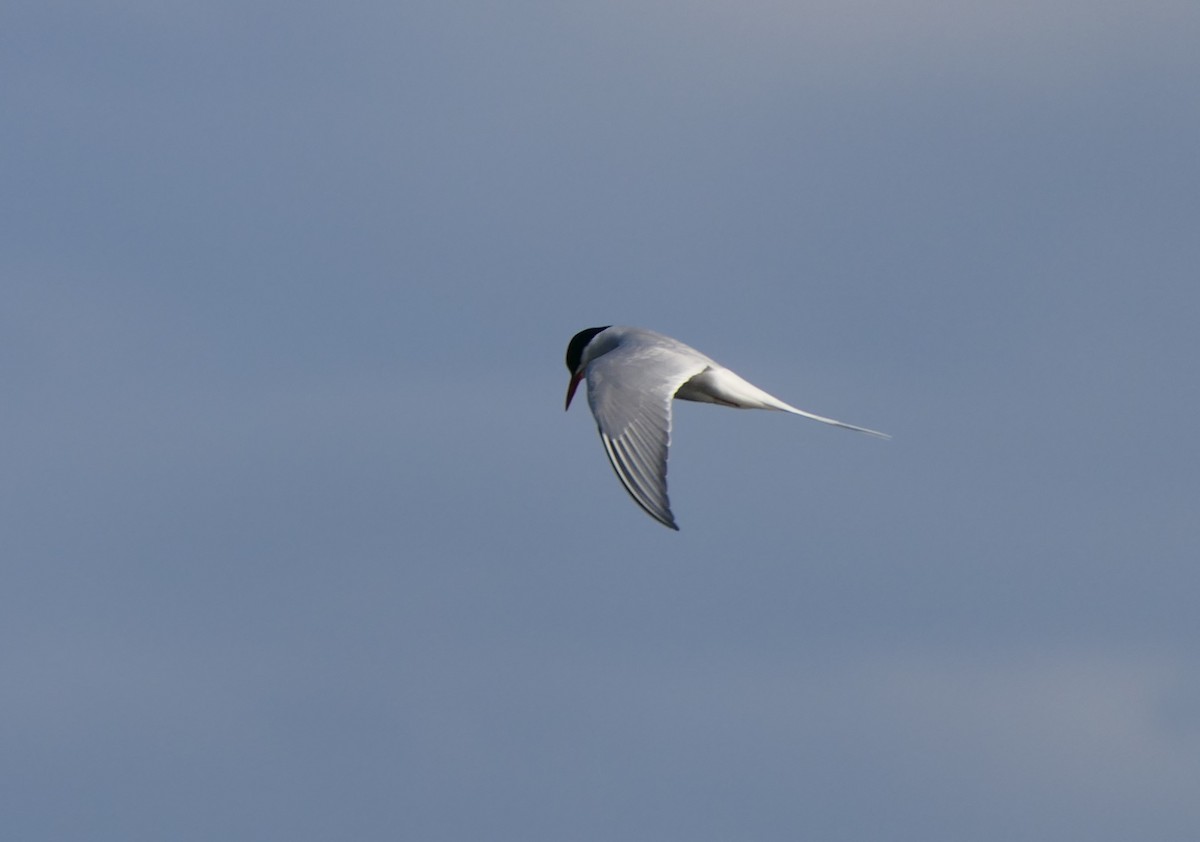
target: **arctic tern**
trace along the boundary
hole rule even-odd
[[[649,330],[618,325],[583,329],[572,338],[566,351],[566,364],[571,376],[565,404],[568,410],[579,382],[586,377],[588,400],[609,460],[622,484],[636,503],[652,517],[670,529],[679,530],[669,504],[666,480],[672,398],[739,408],[780,410],[842,428],[885,438],[889,435],[797,409],[760,389],[698,351],[677,340]]]

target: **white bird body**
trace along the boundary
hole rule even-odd
[[[567,366],[572,376],[566,402],[568,408],[579,381],[587,377],[588,399],[610,462],[626,490],[647,513],[671,529],[678,529],[667,496],[666,474],[671,422],[671,400],[675,398],[739,408],[784,411],[836,426],[884,438],[888,435],[797,409],[765,392],[698,351],[677,340],[649,330],[629,327],[610,326],[583,330],[572,339],[567,352]]]

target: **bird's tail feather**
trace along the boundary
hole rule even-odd
[[[879,431],[851,424],[805,411],[786,404],[783,404],[780,408],[788,412],[830,425],[866,434],[883,439],[891,439],[890,435]]]

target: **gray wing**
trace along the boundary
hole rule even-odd
[[[617,348],[592,361],[587,368],[588,399],[609,459],[620,481],[636,503],[655,519],[672,529],[678,529],[669,505],[666,477],[671,424],[671,400],[680,386],[707,367],[707,359],[698,354],[692,355],[674,348],[648,343],[634,342]]]

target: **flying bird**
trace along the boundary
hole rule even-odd
[[[566,364],[571,376],[565,404],[568,410],[579,383],[586,377],[588,400],[609,459],[621,483],[637,504],[653,518],[673,530],[679,530],[670,508],[666,480],[672,398],[747,409],[768,409],[788,412],[835,426],[887,439],[887,434],[806,412],[777,399],[686,344],[653,331],[631,327],[609,326],[583,329],[571,339],[566,352]]]

